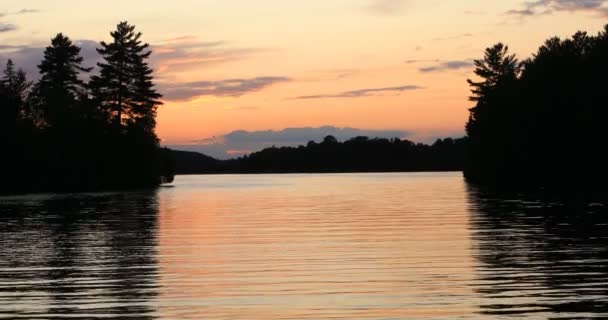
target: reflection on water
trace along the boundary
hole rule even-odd
[[[158,210],[157,199],[155,193],[131,193],[126,195],[115,194],[101,195],[45,196],[2,198],[0,206],[0,317],[32,319],[66,319],[98,317],[152,319],[155,309],[152,300],[157,294],[156,234]]]
[[[102,318],[171,319],[410,319],[583,318],[608,316],[607,217],[602,206],[572,208],[497,195],[467,187],[459,173],[393,174],[206,176],[178,177],[175,187],[146,192],[15,197],[0,197],[0,318],[77,319]]]
[[[533,316],[541,318],[586,319],[594,317],[608,317],[608,213],[605,207],[599,204],[592,204],[588,206],[572,206],[559,203],[550,203],[510,196],[499,195],[472,188],[470,194],[472,206],[472,226],[476,255],[480,262],[476,271],[478,278],[474,286],[481,295],[481,313],[491,315]]]
[[[159,260],[163,283],[159,300],[172,302],[160,309],[164,318],[198,319],[202,316],[213,319],[379,319],[418,318],[451,319],[474,311],[474,291],[466,285],[474,279],[466,195],[463,181],[456,174],[432,175],[351,174],[347,175],[228,176],[200,178],[196,177],[180,177],[180,185],[166,192],[161,201],[159,244]]]

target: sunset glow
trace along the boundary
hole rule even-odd
[[[499,41],[507,44],[521,58],[529,57],[546,38],[554,35],[566,37],[581,29],[595,34],[606,22],[607,12],[606,1],[546,1],[533,4],[526,1],[484,1],[346,0],[324,1],[237,0],[215,1],[208,0],[152,1],[104,1],[100,7],[85,1],[4,0],[0,8],[0,62],[13,56],[19,66],[32,73],[40,56],[36,54],[56,33],[61,32],[82,43],[86,63],[94,64],[94,42],[109,39],[109,32],[121,19],[134,23],[154,49],[152,61],[156,71],[157,84],[165,103],[159,110],[157,132],[164,145],[189,145],[238,130],[254,131],[329,126],[374,130],[399,130],[409,133],[405,138],[426,142],[440,136],[462,136],[471,103],[467,99],[469,91],[466,79],[471,76],[472,60],[480,57],[485,48]]]

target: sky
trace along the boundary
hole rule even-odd
[[[581,29],[596,34],[608,21],[608,0],[443,0],[170,0],[107,0],[98,3],[70,0],[2,0],[0,7],[0,64],[10,57],[33,78],[44,48],[56,33],[62,32],[80,45],[87,66],[94,66],[98,59],[95,49],[100,41],[109,39],[109,32],[121,21],[127,20],[143,33],[143,40],[151,44],[153,52],[150,62],[155,70],[157,88],[164,96],[164,105],[159,108],[157,132],[163,145],[203,152],[219,158],[233,157],[274,145],[298,145],[332,134],[343,140],[356,135],[403,138],[421,142],[430,142],[438,137],[463,137],[469,107],[467,78],[472,78],[472,61],[481,57],[484,49],[498,42],[506,43],[521,59],[530,57],[547,38],[554,36],[566,37]]]

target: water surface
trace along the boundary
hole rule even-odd
[[[433,174],[400,174],[179,176],[173,187],[125,193],[19,196],[0,198],[0,318],[51,319],[119,318],[160,319],[446,319],[577,318],[608,317],[608,218],[602,205],[574,207],[494,194],[467,186],[458,172]]]

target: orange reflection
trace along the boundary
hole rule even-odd
[[[473,268],[467,206],[461,180],[450,178],[422,179],[402,175],[371,178],[365,175],[308,176],[304,175],[280,176],[229,176],[181,177],[175,189],[161,194],[159,241],[159,262],[161,278],[160,312],[167,318],[193,319],[202,317],[240,319],[280,319],[359,318],[364,319],[398,317],[435,318],[451,318],[472,312],[473,293],[468,285],[472,281]]]

